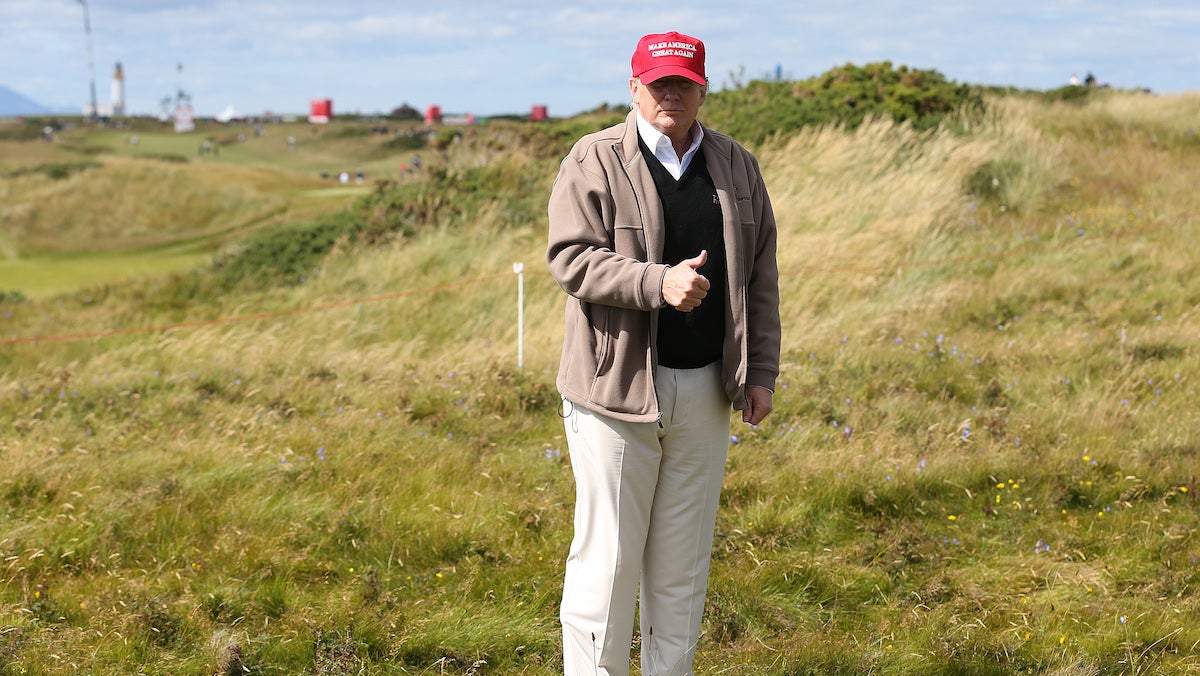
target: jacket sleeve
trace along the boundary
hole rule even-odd
[[[585,154],[582,159],[577,149],[563,160],[548,203],[549,228],[547,260],[551,274],[562,289],[570,295],[586,302],[648,311],[666,306],[661,290],[667,265],[648,262],[643,236],[639,248],[637,238],[641,233],[640,228],[625,228],[618,234],[616,226],[617,213],[608,176],[598,162],[584,163],[589,159]],[[635,213],[629,220],[636,225],[641,221]]]
[[[779,276],[776,253],[777,243],[777,229],[770,198],[755,159],[752,165],[756,182],[753,192],[753,205],[756,219],[759,224],[753,259],[747,286],[747,362],[746,385],[759,386],[774,390],[780,368],[781,334]]]

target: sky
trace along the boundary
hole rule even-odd
[[[641,34],[674,30],[701,38],[706,46],[708,76],[715,90],[782,72],[786,79],[804,79],[844,64],[884,61],[938,71],[955,82],[1051,90],[1092,72],[1100,83],[1167,94],[1200,91],[1200,4],[1192,0],[926,0],[919,2],[880,0],[788,2],[777,0],[697,0],[678,2],[495,0],[0,0],[0,83],[43,105],[77,112],[90,100],[85,10],[89,16],[97,98],[101,108],[109,102],[114,64],[123,64],[127,112],[156,115],[179,88],[190,94],[197,115],[212,116],[231,106],[244,115],[307,113],[311,98],[332,98],[334,112],[385,113],[405,103],[421,111],[436,104],[447,114],[493,115],[529,112],[533,105],[546,105],[551,116],[567,116],[606,104],[628,104],[629,58]]]

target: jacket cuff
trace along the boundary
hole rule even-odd
[[[642,286],[642,295],[651,309],[661,309],[667,305],[662,292],[663,282],[668,266],[664,264],[649,264],[643,277]]]
[[[748,369],[746,376],[746,387],[753,386],[762,387],[774,392],[776,389],[776,374],[769,371],[758,369]]]

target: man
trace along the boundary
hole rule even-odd
[[[700,629],[716,515],[729,440],[731,403],[752,426],[770,414],[780,351],[775,221],[756,158],[728,137],[699,125],[696,118],[708,92],[702,41],[674,32],[643,36],[632,57],[629,85],[633,108],[625,122],[581,138],[562,163],[549,200],[548,264],[552,274],[568,295],[563,353],[557,380],[576,485],[575,533],[567,560],[561,612],[566,675],[627,675],[640,576],[641,669],[646,676],[690,674]]]

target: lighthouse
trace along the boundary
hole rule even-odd
[[[112,76],[111,85],[111,113],[113,117],[123,117],[125,114],[125,103],[124,80],[122,64],[117,62]]]

